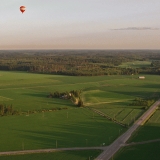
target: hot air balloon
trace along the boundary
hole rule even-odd
[[[22,13],[25,12],[26,8],[25,6],[21,6],[20,9],[20,10]]]

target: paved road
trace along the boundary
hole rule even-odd
[[[131,136],[132,134],[139,126],[144,124],[148,118],[149,117],[154,113],[158,105],[160,105],[160,100],[159,100],[153,104],[137,121],[123,134],[115,140],[112,144],[107,147],[105,151],[96,158],[96,160],[108,160],[122,147]]]
[[[82,147],[79,147],[75,148],[64,148],[50,149],[45,149],[33,150],[29,150],[15,151],[1,152],[0,151],[0,156],[5,155],[16,155],[25,154],[40,153],[45,153],[52,152],[63,151],[78,150],[104,150],[107,148],[105,147],[84,147],[80,148]]]

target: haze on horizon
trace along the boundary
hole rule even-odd
[[[160,0],[57,0],[19,0],[0,0],[0,50],[7,49],[160,49]],[[26,12],[23,14],[18,10],[21,5],[26,6]]]

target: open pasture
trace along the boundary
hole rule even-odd
[[[0,151],[26,150],[34,149],[57,148],[77,147],[100,146],[104,143],[107,145],[116,138],[119,134],[119,130],[123,130],[121,131],[127,130],[118,125],[113,123],[98,115],[93,116],[92,111],[88,109],[78,108],[74,108],[69,110],[63,110],[52,112],[48,112],[32,114],[28,115],[14,116],[1,117],[0,125],[1,129],[1,134],[0,139],[1,143],[0,147]]]
[[[147,67],[151,66],[151,62],[149,61],[135,61],[131,62],[127,62],[120,65],[119,66],[123,68],[136,68]]]
[[[137,75],[131,76],[116,76],[82,77],[76,77],[52,75],[37,74],[18,72],[1,72],[0,83],[0,96],[11,100],[2,99],[1,103],[8,105],[12,104],[13,108],[21,112],[27,113],[15,116],[7,116],[1,117],[0,126],[2,129],[0,139],[1,143],[0,147],[0,151],[20,150],[27,149],[34,149],[51,148],[95,146],[101,146],[104,142],[107,146],[122,133],[127,129],[110,121],[88,109],[89,108],[95,108],[125,123],[129,124],[133,122],[134,117],[139,116],[143,111],[140,106],[129,106],[128,104],[137,97],[147,97],[160,94],[159,86],[160,76],[152,76],[146,75],[146,80],[139,80]],[[87,107],[81,108],[77,108],[71,101],[53,98],[47,98],[47,95],[51,92],[59,91],[60,92],[72,90],[82,90],[82,99]],[[37,112],[38,110],[45,109],[49,110],[53,108],[60,108],[56,111],[48,112]],[[34,114],[28,114],[29,111],[35,111]],[[62,108],[68,108],[64,110],[60,110]]]

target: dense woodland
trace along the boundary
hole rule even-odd
[[[82,76],[115,75],[128,75],[141,73],[154,74],[160,74],[160,50],[36,50],[28,51],[30,50],[8,51],[4,51],[0,50],[0,70],[15,71],[24,71],[36,73],[55,74],[63,75]],[[128,62],[138,61],[147,61],[147,60],[151,61],[151,65],[149,67],[135,68],[123,68],[118,66],[127,61]]]

